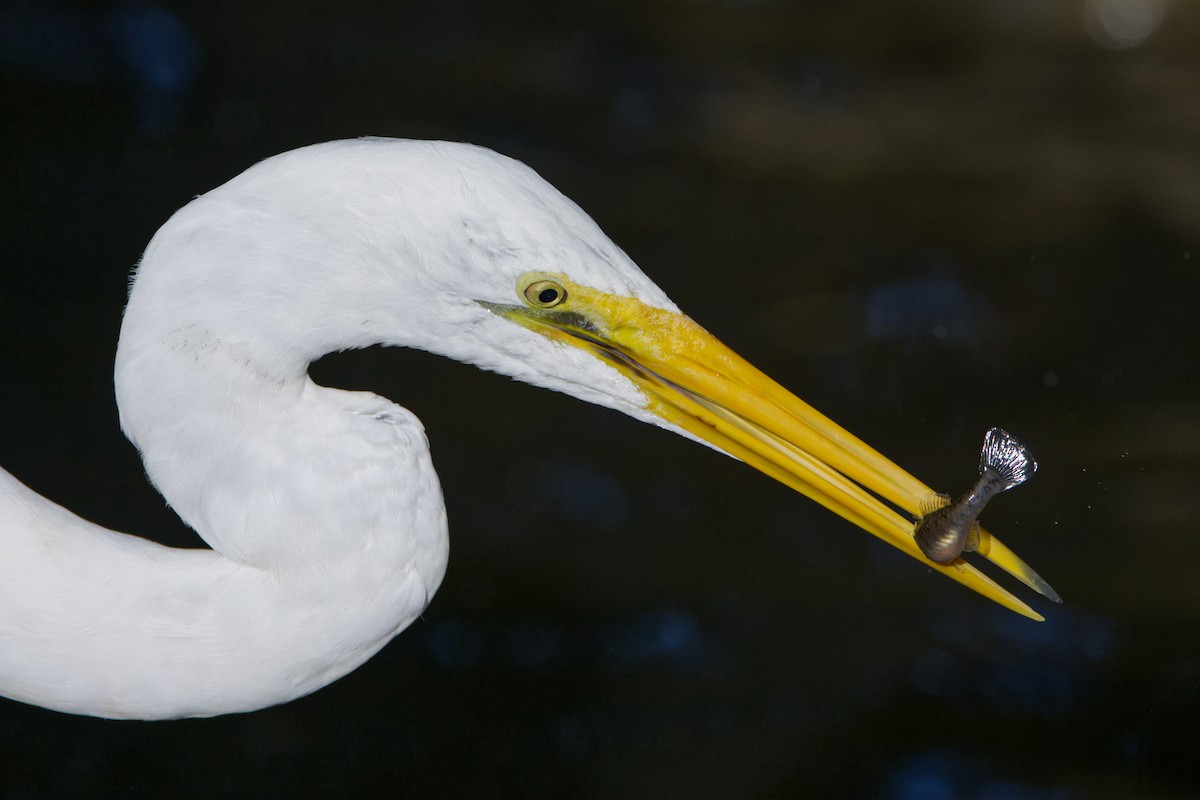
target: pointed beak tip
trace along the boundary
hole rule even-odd
[[[650,307],[633,298],[613,296],[569,282],[564,276],[553,276],[565,285],[572,306],[548,312],[505,306],[500,312],[536,331],[570,345],[587,349],[633,382],[646,397],[647,409],[673,427],[713,446],[816,501],[858,527],[1012,611],[1040,622],[1045,618],[968,563],[939,564],[928,560],[914,542],[912,517],[920,514],[921,502],[933,493],[927,486],[749,364],[684,314]],[[1062,603],[1056,592],[1007,548],[991,537],[980,554],[1054,602]]]

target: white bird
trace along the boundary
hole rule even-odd
[[[114,718],[160,719],[244,712],[292,700],[330,683],[363,663],[421,614],[442,581],[449,553],[445,510],[422,426],[410,411],[374,394],[320,387],[307,376],[308,364],[329,352],[378,344],[420,348],[602,405],[706,443],[795,488],[929,566],[1028,617],[1042,617],[960,559],[946,566],[927,561],[914,544],[912,518],[932,491],[746,363],[682,313],[580,209],[523,164],[470,144],[364,139],[314,145],[268,159],[181,209],[152,237],[132,284],[116,356],[115,385],[123,431],[139,449],[152,483],[212,550],[175,549],[89,523],[0,473],[0,695],[60,711]],[[1039,591],[1045,583],[989,534],[979,551]]]

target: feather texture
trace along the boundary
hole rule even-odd
[[[123,429],[141,452],[150,480],[213,550],[176,550],[90,524],[0,473],[0,694],[63,711],[109,717],[163,718],[212,715],[256,709],[302,696],[355,669],[420,614],[442,580],[449,551],[444,507],[422,426],[410,412],[380,397],[316,386],[307,376],[308,363],[328,352],[377,344],[421,348],[613,408],[667,428],[632,383],[602,361],[511,324],[484,309],[478,301],[515,304],[517,276],[538,269],[568,273],[590,286],[670,310],[675,307],[582,211],[521,163],[470,145],[375,139],[320,144],[268,159],[181,209],[153,236],[132,285],[118,348],[115,382]]]

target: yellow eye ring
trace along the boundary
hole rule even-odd
[[[540,308],[551,308],[559,305],[566,300],[567,292],[563,286],[551,280],[537,280],[528,285],[524,291],[524,297],[530,305]]]

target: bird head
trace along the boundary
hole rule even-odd
[[[370,139],[311,146],[267,160],[186,207],[155,237],[133,294],[155,292],[155,308],[177,330],[197,306],[206,310],[203,325],[224,343],[246,351],[261,372],[303,372],[309,361],[332,350],[380,344],[421,348],[608,407],[708,444],[791,487],[924,564],[1026,617],[1042,617],[961,558],[945,565],[928,560],[914,542],[914,518],[934,491],[755,368],[683,313],[583,211],[527,166],[483,148],[452,143]],[[985,530],[979,552],[1023,582],[1053,598],[1053,589]],[[169,248],[210,262],[172,274],[154,273],[156,249]],[[230,296],[260,298],[252,313],[222,301]],[[218,228],[212,220],[239,219],[236,229]]]
[[[961,558],[947,565],[929,561],[914,542],[914,518],[934,491],[752,366],[684,313],[606,236],[586,213],[525,165],[482,148],[438,143],[427,145],[440,185],[428,189],[429,213],[442,218],[421,230],[450,232],[453,244],[426,242],[422,251],[446,253],[445,262],[425,271],[426,297],[439,297],[439,312],[425,323],[422,347],[601,405],[705,443],[784,483],[915,559],[1018,613],[1040,620],[1041,616]],[[1028,585],[1053,598],[1052,588],[986,530],[979,552]]]

